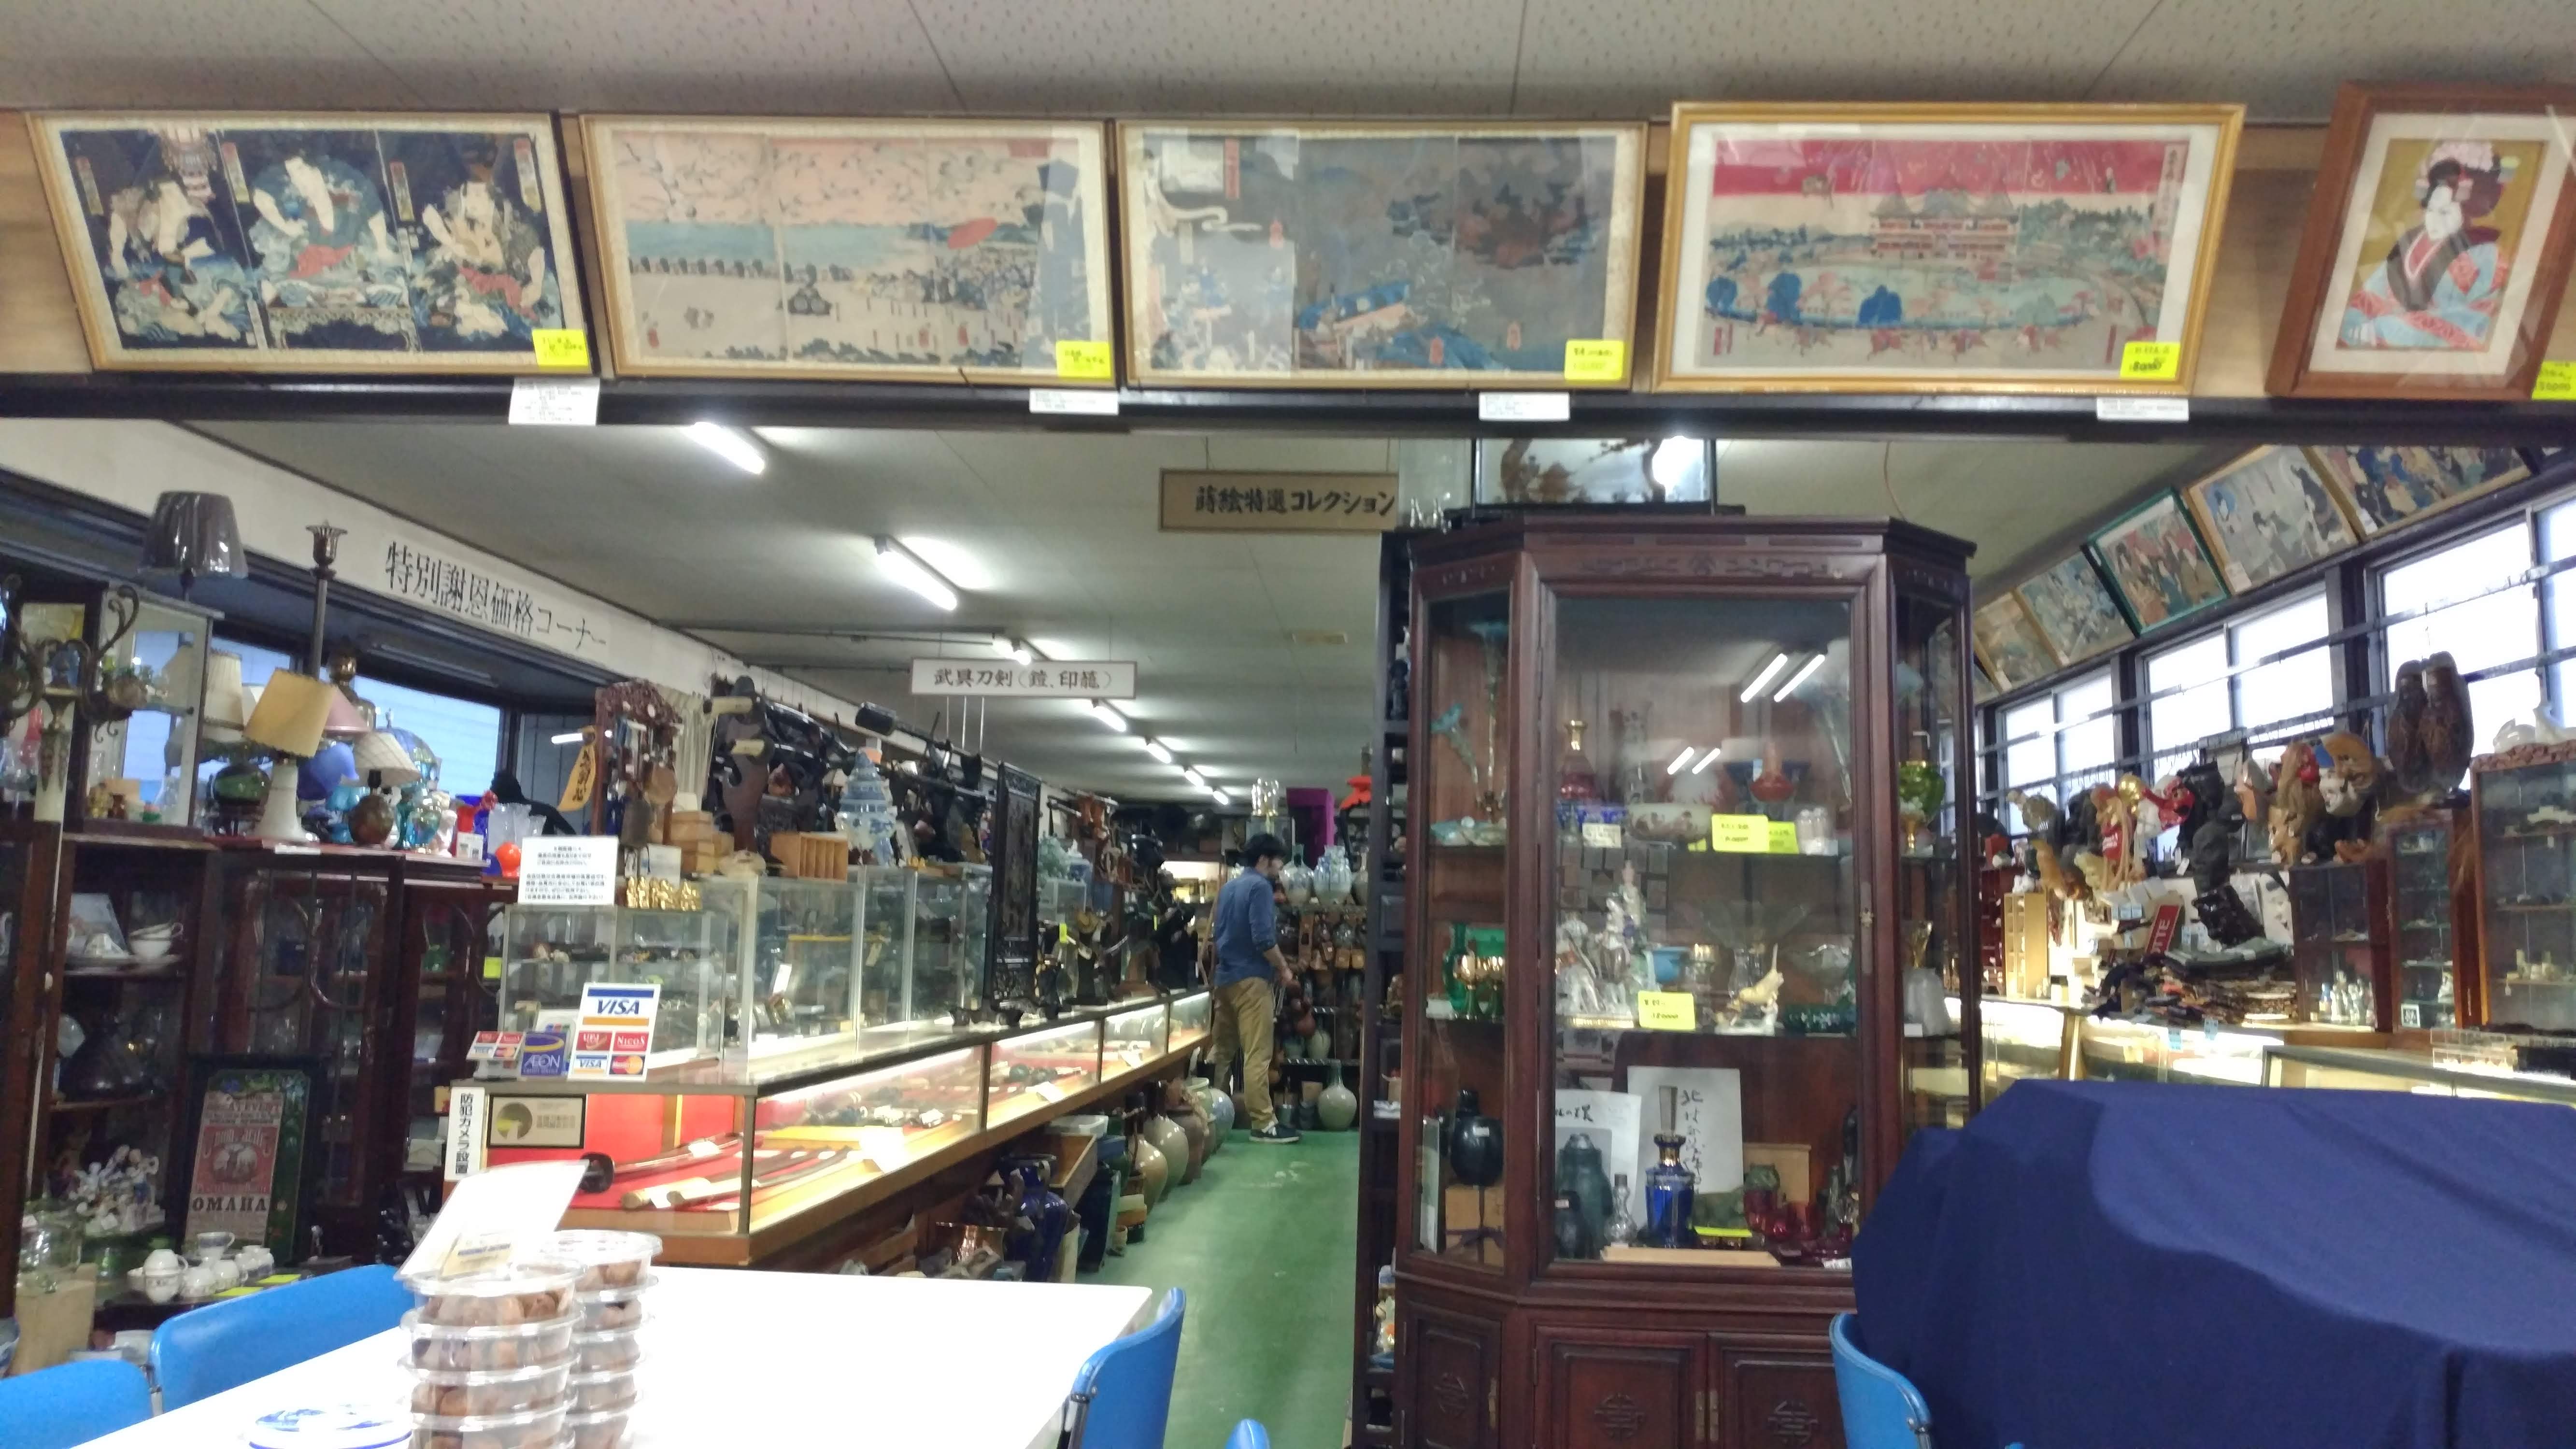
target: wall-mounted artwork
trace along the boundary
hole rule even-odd
[[[1707,504],[1713,499],[1713,449],[1706,439],[1673,437],[1644,439],[1478,439],[1474,499],[1480,505],[1515,506],[1675,503]]]
[[[2243,111],[2227,106],[1683,105],[1675,107],[1656,380],[1658,389],[2182,391],[2189,386]],[[2123,371],[2131,342],[2180,344],[2171,373]]]
[[[582,126],[617,370],[638,375],[804,377],[1056,385],[1061,342],[1106,343],[1112,338],[1103,129],[1095,123],[791,120],[592,116]],[[1111,385],[1112,377],[1065,375],[1064,382]]]
[[[1641,125],[1226,123],[1122,123],[1119,128],[1129,379],[1155,384],[1326,387],[1627,386],[1635,299],[1645,128]],[[1616,367],[1598,376],[1569,376],[1567,350],[1571,342],[1619,343]]]
[[[2080,551],[2017,587],[2016,592],[2028,609],[2032,621],[2061,665],[2070,666],[2128,642],[2135,633],[2088,554]]]
[[[2039,631],[2021,597],[2009,591],[1978,606],[1972,617],[1974,648],[1983,674],[2003,689],[2016,688],[2052,674],[2060,666],[2044,635]]]
[[[2529,466],[2517,451],[2509,448],[2364,446],[2360,447],[2320,447],[2311,450],[2365,538],[2433,514],[2463,500],[2530,476]]]
[[[2348,516],[2336,499],[2319,464],[2303,450],[2289,447],[2264,447],[2183,489],[2184,497],[2231,590],[2248,591],[2352,547],[2358,541]]]
[[[2231,595],[2180,502],[2172,492],[2161,493],[2096,533],[2089,544],[2138,632],[2144,633],[2223,602]]]
[[[2346,84],[2338,95],[2268,377],[2269,390],[2282,395],[2528,400],[2576,252],[2576,186],[2571,186],[2570,126],[2576,123],[2576,89],[2559,87],[2393,86]]]
[[[540,115],[158,114],[37,114],[29,122],[94,365],[104,368],[246,371],[536,371],[536,333],[585,326],[552,120]]]

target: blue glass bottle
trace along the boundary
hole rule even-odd
[[[1676,1088],[1663,1087],[1662,1096],[1664,1130],[1654,1136],[1660,1160],[1646,1175],[1647,1220],[1642,1234],[1652,1247],[1683,1248],[1697,1246],[1692,1226],[1696,1176],[1680,1162],[1680,1153],[1686,1139],[1675,1130],[1677,1111]]]

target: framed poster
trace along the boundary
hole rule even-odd
[[[2514,448],[2451,447],[2340,446],[2310,449],[2364,539],[2374,537],[2388,529],[2419,520],[2465,500],[2531,476],[2529,465]]]
[[[1478,439],[1475,445],[1474,503],[1487,506],[1650,504],[1708,504],[1714,500],[1714,450],[1709,440],[1677,437],[1656,439]]]
[[[2359,538],[2315,459],[2297,447],[2264,447],[2185,487],[2182,494],[2231,591],[2246,592],[2354,546]]]
[[[1627,387],[1630,378],[1646,128],[1641,124],[1316,123],[1239,121],[1119,123],[1127,374],[1131,383],[1244,387]]]
[[[2070,666],[2128,642],[2134,635],[2131,625],[2085,551],[2079,551],[2016,588],[2034,625],[2061,665]]]
[[[2230,106],[1684,104],[1674,108],[1655,385],[1658,390],[2005,391],[2188,391],[2243,111]]]
[[[31,115],[29,125],[93,363],[100,369],[339,372],[536,372],[540,333],[581,332],[585,323],[552,118],[506,115],[58,113]]]
[[[2347,83],[2338,94],[2267,380],[2278,395],[2528,400],[2576,252],[2576,186],[2569,185],[2576,87],[2381,86]]]
[[[2093,535],[2088,545],[2119,597],[2133,627],[2142,634],[2226,601],[2231,594],[2176,494],[2163,491]]]
[[[1030,121],[881,121],[592,116],[581,121],[612,346],[619,373],[1114,386],[1104,130],[1100,125]]]
[[[229,1231],[242,1243],[263,1242],[282,1264],[302,1259],[307,1248],[301,1239],[317,1158],[311,1149],[316,1084],[323,1067],[317,1059],[262,1056],[216,1056],[192,1060],[183,1141],[187,1156],[181,1172],[188,1185],[184,1232]]]
[[[2009,690],[2045,677],[2060,667],[2045,636],[2040,631],[2018,593],[2007,592],[1977,607],[1972,616],[1973,643],[1981,669],[1999,689]]]

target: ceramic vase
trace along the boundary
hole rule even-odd
[[[1184,1185],[1197,1181],[1203,1169],[1208,1147],[1208,1133],[1206,1120],[1193,1109],[1177,1110],[1171,1115],[1182,1129],[1186,1142],[1187,1157],[1182,1179]]]
[[[1008,1161],[1004,1168],[1012,1175],[1018,1215],[1028,1226],[1010,1233],[1009,1256],[1023,1265],[1026,1282],[1052,1281],[1060,1245],[1070,1223],[1071,1211],[1064,1198],[1051,1187],[1049,1179],[1056,1163],[1053,1157],[1033,1157]]]
[[[1326,850],[1314,876],[1314,898],[1320,905],[1339,906],[1351,899],[1352,872],[1347,856],[1342,847],[1336,845]]]
[[[1557,1188],[1571,1199],[1581,1224],[1580,1251],[1574,1257],[1597,1258],[1608,1241],[1607,1228],[1612,1192],[1602,1155],[1587,1132],[1572,1132],[1558,1154],[1556,1173]]]
[[[1358,1100],[1355,1093],[1343,1082],[1340,1066],[1335,1063],[1330,1083],[1317,1100],[1317,1115],[1322,1128],[1331,1131],[1347,1131],[1355,1124],[1358,1111]]]
[[[1166,1158],[1167,1172],[1164,1191],[1189,1181],[1190,1149],[1186,1133],[1170,1116],[1158,1114],[1148,1118],[1143,1129],[1144,1137]]]
[[[1233,1098],[1229,1093],[1212,1091],[1210,1105],[1213,1139],[1221,1142],[1232,1130],[1237,1120],[1237,1108]]]
[[[1451,1171],[1460,1183],[1480,1188],[1493,1186],[1502,1179],[1504,1164],[1503,1142],[1498,1121],[1482,1115],[1477,1089],[1461,1087],[1447,1135]]]
[[[1276,880],[1285,894],[1288,907],[1301,908],[1308,904],[1313,895],[1313,875],[1303,864],[1293,861],[1283,865]]]
[[[1149,1211],[1159,1205],[1169,1185],[1169,1160],[1148,1135],[1140,1133],[1132,1145],[1135,1176],[1141,1184],[1141,1192]]]

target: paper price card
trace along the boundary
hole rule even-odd
[[[2535,401],[2576,402],[2576,360],[2549,360],[2541,362],[2532,396]]]
[[[2180,342],[2132,341],[2123,346],[2120,371],[2122,381],[2179,381],[2183,347]]]
[[[1737,853],[1768,853],[1772,850],[1770,829],[1774,823],[1764,816],[1719,814],[1712,817],[1710,845],[1713,851]]]
[[[1106,381],[1114,378],[1113,347],[1106,341],[1084,341],[1060,340],[1055,343],[1056,374],[1061,379]]]
[[[1771,822],[1768,827],[1768,848],[1770,853],[1796,854],[1801,852],[1795,825],[1788,822]]]
[[[1645,1029],[1689,1032],[1696,1030],[1695,1013],[1695,1000],[1689,993],[1647,991],[1636,993],[1639,1026]]]
[[[591,365],[586,333],[579,329],[534,329],[531,335],[537,364],[540,368],[587,370]]]
[[[1569,340],[1564,347],[1564,378],[1570,382],[1603,382],[1614,383],[1624,380],[1627,370],[1627,344],[1621,340]]]

